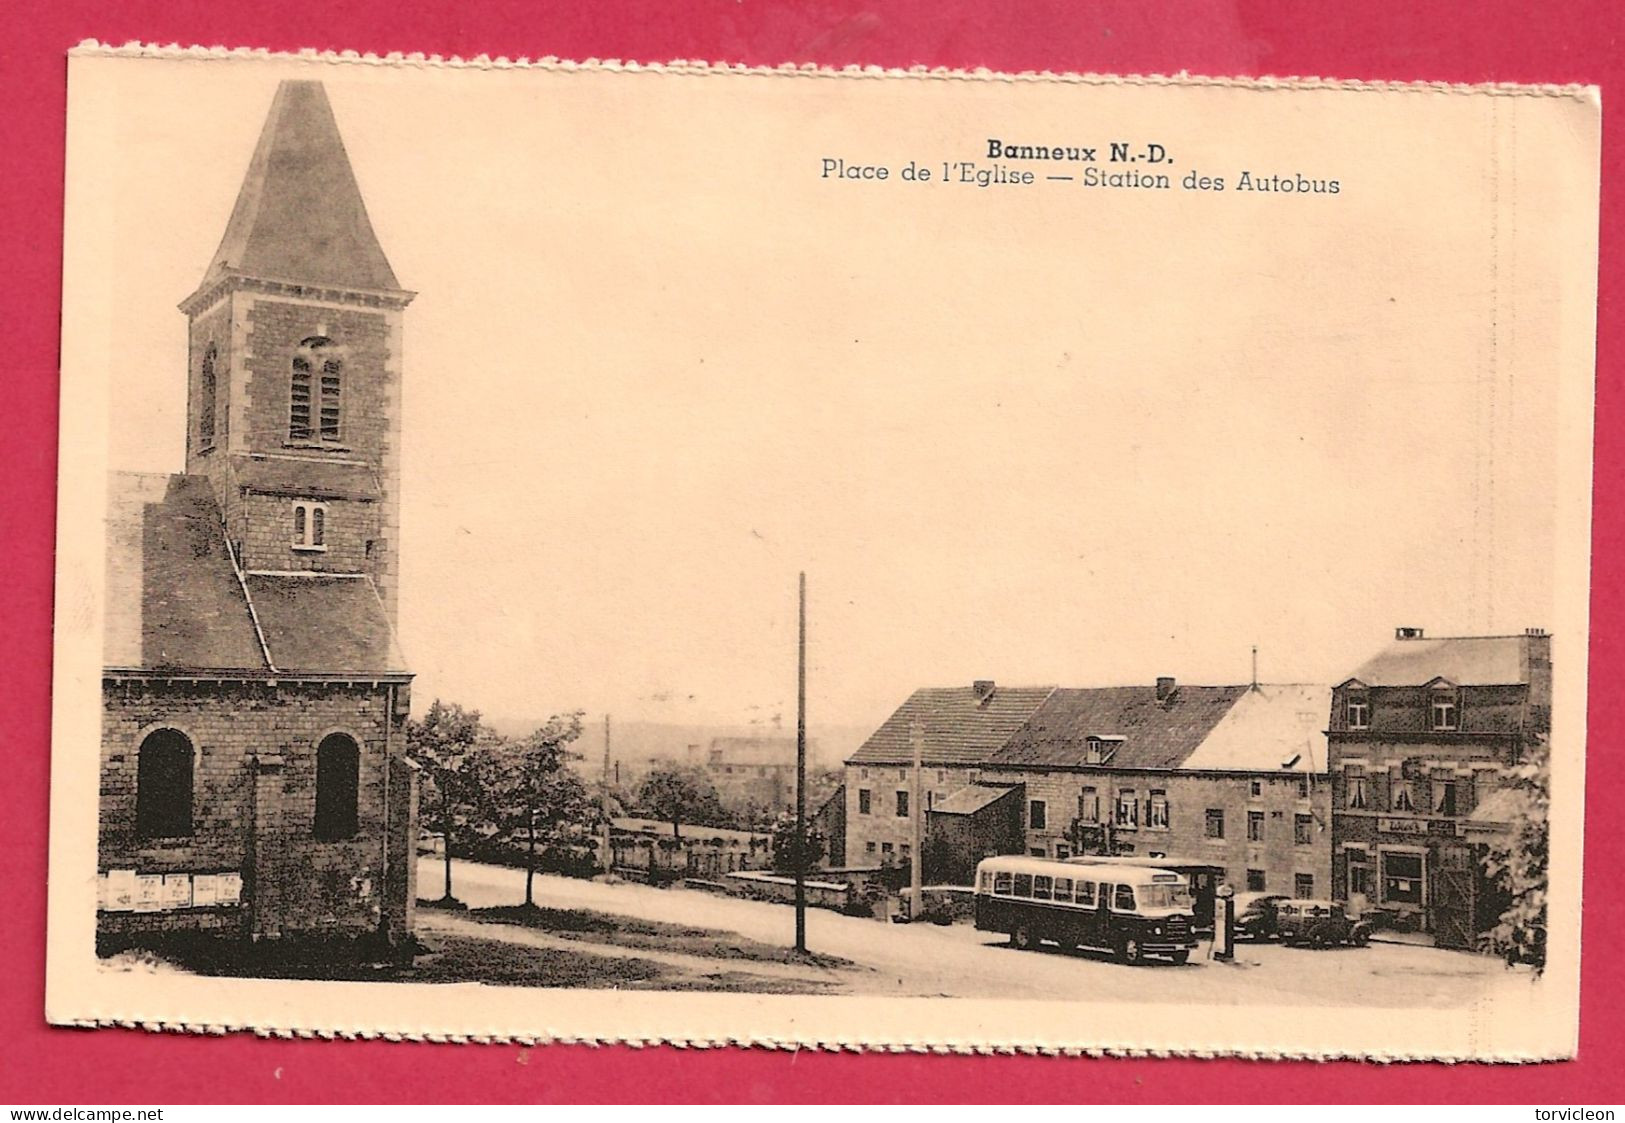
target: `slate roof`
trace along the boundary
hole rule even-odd
[[[318,577],[269,575],[250,573],[244,579],[275,668],[286,673],[346,674],[407,674],[405,661],[396,645],[383,604],[371,579],[364,576]]]
[[[291,577],[238,573],[229,553],[210,483],[204,476],[112,473],[108,486],[104,667],[110,671],[266,675],[396,676],[409,673],[376,589],[369,577]]]
[[[927,766],[977,765],[999,750],[1054,691],[1054,687],[995,687],[983,698],[973,686],[917,689],[865,742],[847,762],[857,764],[902,765],[912,764],[911,728],[919,720],[924,737],[922,760]]]
[[[316,499],[343,498],[374,500],[380,496],[381,488],[376,474],[370,465],[329,461],[313,457],[294,459],[240,456],[232,458],[232,468],[238,484],[258,492]]]
[[[204,284],[233,273],[264,279],[375,290],[399,290],[399,285],[374,232],[323,86],[319,81],[287,80],[279,85],[222,240],[204,278]]]
[[[930,807],[930,814],[972,815],[1006,796],[1017,788],[1009,786],[993,786],[978,784],[961,788]]]
[[[106,602],[104,633],[104,665],[110,668],[183,670],[266,667],[246,600],[231,561],[213,495],[206,477],[166,474],[112,473],[107,505]]]
[[[1527,636],[1505,636],[1446,637],[1434,639],[1396,640],[1357,669],[1351,677],[1368,686],[1421,686],[1441,677],[1461,686],[1526,684],[1528,680],[1524,655]]]
[[[1268,772],[1325,772],[1328,765],[1325,733],[1331,696],[1331,686],[1296,684],[1285,685],[1265,684],[1246,690],[1224,714],[1179,767],[1188,770]]]
[[[1249,687],[1179,685],[1166,701],[1157,701],[1155,686],[1057,689],[1022,728],[984,762],[988,768],[1032,768],[1086,766],[1088,737],[1119,737],[1123,739],[1106,764],[1117,769],[1168,769],[1181,766]]]

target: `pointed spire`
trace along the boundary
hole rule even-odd
[[[399,285],[372,228],[322,82],[285,80],[279,86],[223,238],[202,284],[230,274],[307,284],[371,290],[399,290]]]

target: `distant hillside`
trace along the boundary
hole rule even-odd
[[[708,746],[714,737],[794,737],[794,725],[775,730],[769,725],[695,725],[653,722],[611,721],[611,762],[620,762],[624,771],[643,772],[651,758],[680,761],[686,759],[688,745]],[[810,769],[834,769],[863,743],[872,731],[866,727],[828,725],[808,727]],[[594,763],[603,760],[603,715],[592,715],[586,719],[583,735],[574,748]],[[486,722],[503,735],[520,736],[541,724],[544,719],[487,717]]]

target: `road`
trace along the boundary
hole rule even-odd
[[[1424,947],[1377,944],[1364,948],[1312,950],[1267,945],[1242,945],[1234,963],[1212,961],[1204,944],[1186,967],[1162,964],[1135,969],[1082,953],[1013,950],[998,935],[975,931],[970,925],[895,925],[809,908],[807,926],[809,949],[853,961],[858,967],[838,973],[847,993],[1019,999],[1087,999],[1093,1001],[1237,1003],[1374,1006],[1453,1007],[1531,985],[1529,977],[1490,958]],[[648,920],[721,929],[767,943],[788,944],[793,938],[793,910],[787,906],[726,897],[684,888],[657,889],[633,883],[619,884],[537,875],[536,903],[553,908],[586,909]],[[523,900],[524,874],[518,870],[455,860],[452,877],[456,896],[474,908],[519,904]],[[420,885],[437,890],[444,872],[440,859],[426,856],[420,866]]]

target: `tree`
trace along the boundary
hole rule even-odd
[[[671,821],[675,838],[681,838],[681,824],[715,825],[726,821],[727,815],[721,804],[716,788],[708,777],[699,769],[674,765],[662,765],[650,772],[639,788],[638,803],[654,818]]]
[[[591,832],[602,820],[602,802],[591,794],[579,775],[566,766],[566,748],[581,734],[581,711],[554,716],[523,739],[496,742],[478,753],[473,766],[479,782],[481,808],[488,820],[510,837],[524,836],[527,849],[525,906],[534,907],[533,887],[538,843],[546,847],[574,841]]]
[[[469,757],[485,735],[479,712],[436,699],[422,719],[408,722],[406,732],[409,753],[423,769],[426,781],[425,801],[437,807],[445,860],[444,903],[454,903],[452,888],[452,834],[458,812],[469,803],[472,793]]]
[[[826,853],[827,841],[814,819],[808,818],[798,847],[795,814],[787,814],[780,817],[774,827],[772,843],[772,860],[774,869],[780,872],[792,873],[798,868],[809,870],[821,864]]]
[[[1485,858],[1486,874],[1506,896],[1507,904],[1491,934],[1496,946],[1503,950],[1508,962],[1529,962],[1538,975],[1544,969],[1546,952],[1550,790],[1550,752],[1546,737],[1535,739],[1523,761],[1506,773],[1503,789],[1511,794],[1509,816],[1513,822],[1512,830],[1492,842]]]

